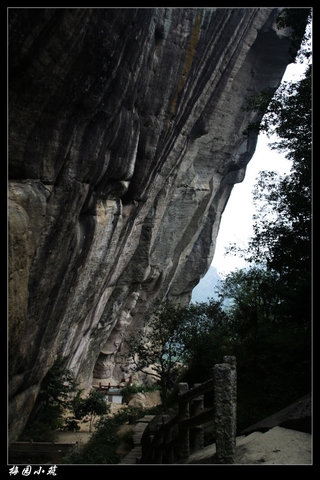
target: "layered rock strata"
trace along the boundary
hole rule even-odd
[[[116,360],[124,336],[134,330],[154,299],[170,298],[182,303],[188,302],[193,288],[208,269],[213,257],[220,219],[234,184],[242,180],[256,145],[256,135],[243,136],[243,131],[256,116],[243,110],[247,97],[265,88],[276,89],[289,61],[289,32],[276,29],[277,8],[116,8],[96,9],[18,8],[9,10],[9,368],[10,391],[9,416],[11,438],[16,438],[28,419],[44,376],[58,356],[65,358],[82,388],[89,388],[94,374],[112,382],[127,376],[125,366]]]

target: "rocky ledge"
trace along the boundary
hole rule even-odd
[[[221,216],[234,184],[242,180],[256,145],[256,135],[243,136],[249,122],[260,119],[243,109],[247,97],[265,88],[276,89],[289,62],[289,31],[276,28],[277,8],[74,8],[8,8],[9,38],[9,369],[10,391],[9,414],[10,436],[13,440],[23,428],[32,410],[43,378],[58,356],[66,359],[68,368],[73,370],[81,387],[88,389],[95,375],[113,383],[129,376],[130,368],[117,357],[124,335],[135,330],[153,300],[167,298],[183,303],[188,302],[193,288],[207,270],[212,260]]]

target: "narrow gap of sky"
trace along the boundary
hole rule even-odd
[[[225,255],[226,248],[231,243],[236,243],[238,247],[245,247],[253,231],[253,215],[255,211],[253,204],[253,198],[252,191],[256,182],[259,172],[265,170],[278,172],[282,175],[290,173],[291,163],[284,155],[270,148],[269,143],[272,141],[264,134],[259,134],[256,150],[246,169],[246,174],[244,180],[240,183],[234,186],[222,217],[218,234],[215,253],[212,264],[217,270],[219,275],[223,276],[238,268],[246,267],[243,259],[237,256],[229,255]],[[287,68],[282,81],[298,80],[305,71],[306,66],[299,64],[290,64]]]

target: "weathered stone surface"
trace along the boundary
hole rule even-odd
[[[237,419],[236,415],[237,401],[237,384],[236,357],[224,356],[224,363],[214,365],[214,405],[215,411],[214,416],[214,420],[216,440],[216,458],[217,463],[230,464],[234,463],[234,459],[236,446],[236,439]]]
[[[9,9],[9,286],[10,436],[15,439],[29,416],[33,403],[25,392],[36,392],[41,381],[57,356],[66,357],[69,368],[73,369],[82,388],[90,388],[96,360],[111,364],[111,383],[130,373],[117,359],[124,333],[134,331],[151,301],[168,297],[187,303],[192,290],[211,264],[221,215],[235,182],[241,181],[256,144],[256,136],[244,137],[242,133],[254,115],[243,111],[246,97],[266,87],[277,88],[289,60],[287,31],[277,31],[275,24],[277,9],[269,8],[201,8]]]
[[[162,404],[161,396],[159,391],[153,391],[155,392],[137,393],[132,395],[128,401],[128,406],[136,407],[140,407],[147,408]]]

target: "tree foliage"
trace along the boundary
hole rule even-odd
[[[107,414],[110,410],[110,405],[106,403],[105,393],[95,389],[91,389],[89,393],[85,398],[80,398],[80,391],[74,399],[72,403],[72,407],[76,418],[81,419],[86,416],[89,416],[89,432],[92,432],[92,428],[96,417],[101,416]]]
[[[311,160],[312,138],[311,108],[312,104],[312,72],[310,51],[305,43],[302,55],[308,62],[303,79],[297,81],[283,83],[274,95],[267,90],[248,100],[247,108],[264,114],[261,123],[249,127],[266,133],[272,138],[276,138],[271,147],[285,154],[291,165],[290,175],[280,176],[273,172],[261,172],[253,194],[257,213],[254,217],[253,234],[246,249],[230,248],[229,252],[240,253],[247,262],[248,268],[233,272],[226,277],[220,289],[221,298],[233,299],[228,311],[234,336],[234,353],[237,357],[238,370],[239,400],[238,408],[242,413],[247,412],[246,422],[251,423],[283,407],[311,390],[311,233],[312,209]],[[308,11],[299,16],[297,9],[287,9],[281,21],[283,26],[297,26],[293,31],[294,42],[301,38]]]
[[[64,427],[65,419],[65,413],[72,408],[72,402],[77,389],[77,385],[72,371],[65,367],[65,363],[63,359],[58,358],[55,362],[42,381],[40,391],[29,419],[25,430],[22,435],[22,438],[33,439],[39,441],[48,441],[52,436],[52,431],[59,429]]]
[[[166,402],[169,385],[180,369],[183,362],[185,351],[184,347],[180,341],[179,332],[184,319],[184,309],[175,305],[168,301],[156,302],[151,312],[144,320],[142,327],[129,336],[125,341],[129,357],[130,357],[135,370],[154,377],[161,384],[164,407],[166,407]]]
[[[207,303],[203,302],[184,306],[175,305],[168,300],[156,304],[154,309],[142,328],[128,339],[126,341],[129,354],[132,358],[136,370],[153,376],[161,383],[163,401],[165,409],[170,388],[174,385],[174,381],[188,370],[188,381],[196,383],[205,381],[212,377],[214,363],[220,362],[223,356],[229,353],[229,346],[226,340],[232,334],[228,324],[228,318],[222,309],[221,302],[212,299]]]
[[[261,325],[267,322],[277,322],[280,320],[281,302],[283,301],[278,286],[279,275],[273,271],[269,271],[259,267],[255,266],[248,269],[237,270],[228,275],[222,283],[219,289],[220,296],[224,300],[229,299],[228,315],[232,320],[232,328],[235,336],[239,330],[241,333],[252,331],[255,338]]]
[[[229,350],[237,357],[238,391],[238,425],[240,430],[285,407],[310,391],[311,375],[310,321],[295,321],[293,309],[288,306],[288,294],[286,286],[282,284],[281,277],[276,271],[255,266],[230,273],[221,284],[220,289],[221,298],[230,300],[226,312],[229,318],[229,327],[233,336],[221,341],[227,342]]]
[[[56,403],[65,408],[70,404],[71,398],[71,394],[76,391],[76,383],[72,371],[66,368],[65,367],[65,363],[63,359],[57,359],[44,378],[41,384],[40,397],[44,404]]]
[[[277,19],[277,24],[278,28],[291,28],[291,49],[290,49],[292,61],[303,61],[311,56],[310,40],[311,34],[311,29],[308,28],[311,24],[312,11],[310,7],[302,8],[288,8],[283,8],[280,12]]]
[[[184,360],[188,368],[188,381],[191,383],[201,383],[211,378],[213,373],[213,366],[221,361],[224,355],[230,354],[232,332],[227,314],[223,310],[221,300],[216,300],[212,299],[207,302],[200,302],[188,305],[184,310],[184,319],[183,326],[180,330],[179,339],[184,348],[185,352]]]
[[[259,265],[278,274],[282,292],[286,291],[287,308],[296,319],[300,316],[303,322],[310,320],[311,261],[312,165],[311,159],[312,143],[312,77],[311,56],[309,50],[305,48],[304,54],[308,64],[302,80],[283,83],[272,98],[269,92],[262,92],[248,101],[247,109],[266,112],[258,129],[277,139],[272,143],[272,148],[284,153],[291,164],[290,175],[281,176],[273,172],[261,172],[254,193],[254,201],[257,212],[254,217],[253,234],[246,249],[242,251],[233,245],[228,252],[240,252],[249,264]],[[285,14],[282,19],[283,26],[291,26],[296,22],[294,31],[298,32],[295,38],[301,38],[302,26],[305,30],[305,20],[308,16],[309,8],[300,15],[295,9],[285,9]]]
[[[43,423],[47,423],[52,429],[57,429],[63,426],[63,418],[64,412],[70,408],[73,396],[77,388],[73,373],[68,369],[65,368],[63,359],[57,359],[56,361],[42,381],[39,395],[37,399],[38,412],[36,416],[37,420]]]
[[[118,433],[120,425],[129,424],[130,416],[135,415],[138,419],[146,415],[155,415],[161,412],[158,407],[153,407],[148,409],[128,407],[120,410],[113,415],[100,417],[95,424],[95,430],[88,441],[79,449],[69,451],[63,461],[67,464],[80,464],[84,465],[91,464],[97,465],[104,464],[119,464],[124,455],[120,451],[119,446],[123,453],[123,434]],[[133,431],[129,432],[132,436]]]

